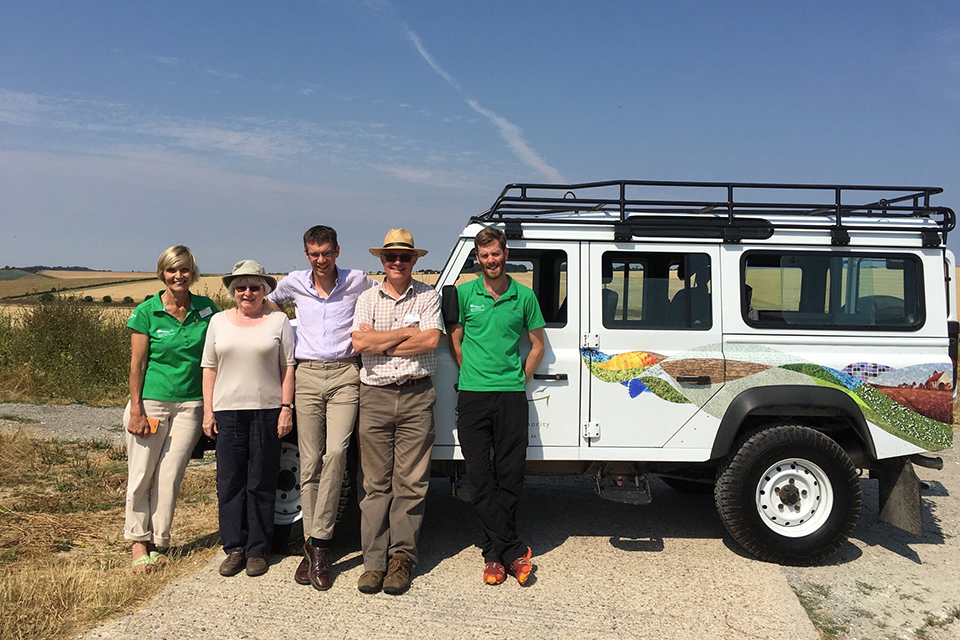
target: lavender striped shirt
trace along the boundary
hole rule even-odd
[[[337,267],[338,275],[334,289],[327,299],[320,297],[315,289],[311,270],[293,271],[279,282],[276,290],[269,295],[269,300],[278,305],[291,300],[295,303],[297,322],[295,356],[298,361],[309,360],[331,361],[357,355],[352,346],[351,331],[356,303],[361,292],[377,285],[377,282],[361,271]]]

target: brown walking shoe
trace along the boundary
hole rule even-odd
[[[308,562],[308,578],[309,582],[315,589],[323,591],[328,590],[331,586],[330,567],[326,548],[318,547],[305,542],[304,547],[305,556]]]
[[[404,553],[398,552],[392,555],[389,562],[387,573],[383,581],[383,591],[388,594],[393,595],[400,595],[406,592],[410,585],[412,562]]]
[[[295,573],[295,582],[301,585],[308,585],[310,584],[308,572],[309,570],[309,562],[306,554],[302,559]]]
[[[381,590],[384,580],[384,571],[368,570],[363,572],[358,581],[358,588],[360,592],[367,594],[373,594],[377,593]]]
[[[244,553],[244,549],[238,548],[229,552],[219,567],[219,571],[220,575],[225,577],[234,576],[241,572],[245,568],[246,560]]]
[[[267,564],[264,558],[246,558],[246,574],[250,577],[254,577],[262,575],[267,572]]]

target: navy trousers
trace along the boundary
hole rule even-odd
[[[280,408],[275,409],[215,411],[218,433],[216,440],[217,472],[217,488],[220,532],[224,550],[228,553],[236,549],[244,549],[246,558],[264,558],[269,551],[273,535],[273,524],[281,446],[277,431]]]

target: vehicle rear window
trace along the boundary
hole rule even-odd
[[[742,315],[748,325],[759,328],[784,328],[895,330],[915,330],[923,326],[923,283],[921,262],[913,255],[896,255],[802,252],[763,252],[749,252],[744,256],[741,303]]]

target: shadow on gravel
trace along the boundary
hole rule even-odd
[[[544,554],[563,544],[571,537],[605,537],[612,547],[629,552],[663,552],[665,538],[721,538],[725,535],[711,496],[681,494],[657,480],[650,481],[654,502],[646,506],[624,504],[600,498],[594,492],[589,479],[578,477],[527,477],[520,509],[520,532],[525,541],[533,548],[535,556]],[[469,502],[453,497],[447,479],[433,479],[431,485],[419,546],[421,555],[418,571],[421,575],[428,573],[441,562],[472,546],[476,547],[478,567],[482,561],[479,549],[480,526]]]
[[[181,556],[196,550],[206,548],[212,548],[220,545],[221,539],[218,531],[194,539],[182,545],[169,548],[168,553],[175,556]]]

